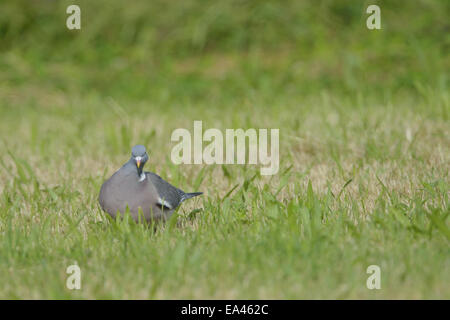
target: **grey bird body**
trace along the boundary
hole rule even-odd
[[[170,217],[174,210],[185,200],[203,193],[199,192],[195,193],[187,193],[173,186],[156,174],[151,172],[142,172],[142,168],[148,158],[145,152],[145,157],[132,155],[131,159],[126,163],[106,181],[102,185],[99,196],[99,202],[103,210],[115,218],[118,213],[124,214],[128,208],[131,215],[135,221],[139,221],[139,213],[140,211],[146,221],[166,219]],[[144,158],[142,165],[140,159],[136,165],[136,159]]]

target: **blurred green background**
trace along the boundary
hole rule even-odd
[[[212,108],[228,104],[230,99],[240,102],[252,98],[252,92],[259,91],[256,99],[282,101],[330,91],[350,96],[371,95],[385,100],[396,94],[421,95],[424,88],[447,89],[449,62],[448,56],[450,39],[448,22],[449,2],[445,0],[389,1],[322,0],[318,1],[140,1],[131,2],[111,0],[87,1],[7,0],[1,2],[0,19],[0,64],[2,91],[23,86],[45,91],[55,90],[74,95],[102,94],[125,99],[158,101],[182,104],[207,101]],[[366,8],[370,3],[381,6],[382,31],[371,31],[366,28]],[[65,26],[68,15],[64,12],[69,4],[78,4],[81,8],[82,30],[68,30]],[[175,100],[171,92],[177,92]]]

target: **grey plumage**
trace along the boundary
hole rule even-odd
[[[148,156],[144,146],[138,145],[132,148],[132,155],[130,159],[102,185],[99,196],[99,202],[103,210],[115,218],[118,212],[125,213],[128,207],[130,213],[134,220],[138,222],[140,210],[147,221],[164,219],[168,218],[177,207],[184,201],[188,199],[202,194],[202,192],[186,193],[180,189],[176,188],[156,174],[151,172],[142,172],[143,167],[148,159]]]

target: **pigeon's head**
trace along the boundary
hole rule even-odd
[[[135,145],[132,149],[132,156],[131,156],[137,167],[139,172],[141,172],[143,167],[148,160],[148,155],[146,151],[146,148],[142,145]]]

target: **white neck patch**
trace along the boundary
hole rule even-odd
[[[140,176],[139,181],[140,182],[144,181],[146,179],[146,175],[143,171]]]

